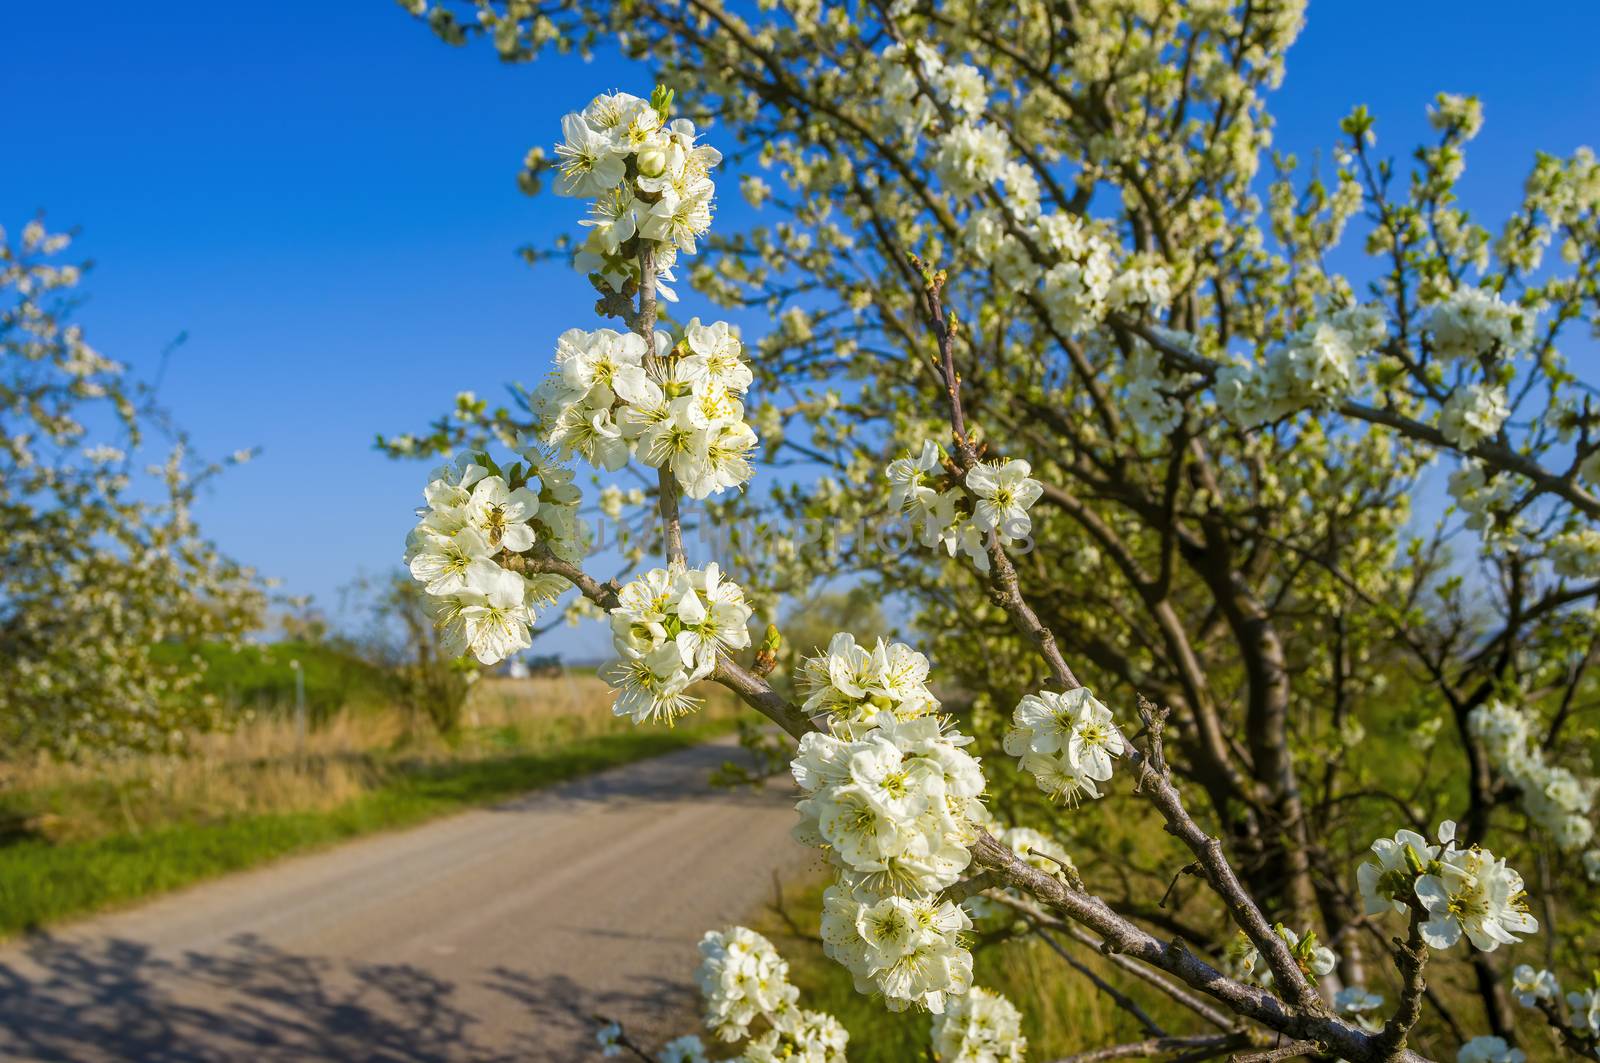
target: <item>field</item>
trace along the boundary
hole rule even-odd
[[[228,733],[203,736],[189,757],[145,757],[77,765],[41,761],[0,767],[0,936],[44,925],[286,855],[422,820],[696,743],[732,729],[732,705],[714,690],[703,711],[674,729],[639,727],[611,715],[609,689],[591,674],[576,672],[556,678],[483,680],[471,692],[461,730],[445,742],[418,722],[358,695],[300,736],[291,716],[271,708]]]

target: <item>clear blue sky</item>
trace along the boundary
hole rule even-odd
[[[161,398],[209,456],[259,444],[262,457],[220,480],[201,506],[201,525],[236,557],[333,607],[341,584],[396,563],[424,470],[384,460],[371,449],[373,433],[419,427],[464,388],[495,397],[504,381],[542,376],[556,334],[583,321],[593,296],[565,265],[525,266],[513,249],[576,223],[574,202],[522,196],[513,180],[526,149],[557,137],[560,116],[603,89],[648,90],[647,73],[612,56],[503,67],[488,46],[448,49],[389,0],[282,0],[268,4],[80,2],[7,5],[0,87],[9,106],[0,165],[0,222],[13,230],[42,207],[52,227],[82,227],[78,251],[96,260],[82,319],[95,346],[148,371],[175,335],[189,333],[166,373]],[[1465,0],[1313,0],[1306,31],[1290,55],[1288,78],[1275,100],[1280,146],[1306,155],[1335,140],[1337,119],[1359,102],[1378,113],[1380,148],[1400,154],[1426,134],[1424,107],[1438,89],[1483,96],[1488,122],[1469,159],[1465,199],[1497,218],[1515,202],[1535,148],[1563,153],[1600,140],[1599,4],[1586,0],[1511,5]],[[597,653],[592,633],[556,633],[549,645],[578,657]]]

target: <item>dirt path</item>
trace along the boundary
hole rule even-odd
[[[222,879],[147,904],[0,947],[0,1059],[70,1061],[136,1060],[187,1063],[372,1060],[436,1063],[491,1060],[556,1061],[594,1059],[590,1011],[613,1013],[650,1042],[683,1031],[696,1005],[693,976],[700,933],[745,916],[771,895],[771,871],[798,872],[815,858],[789,838],[793,793],[777,785],[761,793],[711,791],[706,773],[731,753],[720,743],[674,753],[477,811]]]

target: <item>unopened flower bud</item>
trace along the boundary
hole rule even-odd
[[[665,171],[667,164],[667,153],[660,147],[646,147],[639,151],[636,158],[637,169],[640,175],[649,178],[660,177]]]

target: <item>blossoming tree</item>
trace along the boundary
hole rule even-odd
[[[11,240],[0,230],[0,742],[11,756],[45,751],[58,756],[181,748],[190,731],[212,724],[217,705],[197,687],[204,662],[163,658],[158,644],[237,638],[259,623],[263,588],[253,574],[225,558],[198,531],[190,510],[199,485],[222,466],[193,469],[180,436],[158,464],[139,469],[140,448],[166,426],[163,417],[123,365],[91,348],[81,327],[69,321],[82,266],[64,260],[71,238],[34,219]]]
[[[985,1047],[959,1031],[1015,1030],[1004,999],[970,986],[973,919],[1070,937],[1191,1013],[1200,1033],[1159,1033],[1095,1056],[1325,1053],[1356,1061],[1409,1055],[1417,1038],[1472,1059],[1512,1059],[1535,1033],[1514,1000],[1571,1050],[1592,1053],[1600,1028],[1596,991],[1559,993],[1555,966],[1581,978],[1594,917],[1582,901],[1599,870],[1583,727],[1600,633],[1600,415],[1560,348],[1595,311],[1600,171],[1589,151],[1537,160],[1521,208],[1493,235],[1458,205],[1454,190],[1482,113],[1475,100],[1441,95],[1409,175],[1375,154],[1374,120],[1359,108],[1343,122],[1330,180],[1273,157],[1265,102],[1302,17],[1297,3],[787,3],[750,14],[690,3],[413,5],[447,41],[482,31],[511,61],[608,35],[659,69],[654,97],[603,96],[566,120],[554,158],[533,151],[524,180],[592,201],[575,262],[597,287],[599,314],[626,327],[564,334],[552,377],[518,413],[464,405],[425,436],[387,440],[397,453],[473,448],[435,476],[408,554],[456,645],[490,661],[525,643],[531,607],[572,587],[611,618],[619,710],[644,723],[692,712],[695,680],[722,682],[794,738],[800,841],[820,847],[837,873],[821,914],[826,950],[888,1007],[928,1009],[942,1059],[1013,1058],[1020,1034]],[[749,620],[766,602],[848,566],[909,601],[929,652],[841,635],[802,665],[789,698],[768,682],[777,632],[752,654]],[[574,477],[557,459],[649,470],[661,567],[621,584],[586,573]],[[767,1059],[781,1046],[831,1059],[844,1045],[785,994],[745,1000],[772,957],[759,941],[707,983],[712,1015],[741,999],[767,1022]],[[745,198],[780,219],[728,238],[708,236],[718,155],[673,108],[674,94],[781,181],[746,175]],[[701,251],[688,278],[712,299],[772,314],[756,359],[725,323],[659,328],[660,280]],[[738,535],[724,555],[691,566],[683,536],[685,496],[724,526],[786,518],[807,535]],[[1095,816],[1122,776],[1165,832],[1137,862]],[[800,486],[745,491],[756,447],[816,472]],[[1348,229],[1362,231],[1370,264],[1364,291],[1325,263]],[[1538,931],[1548,947],[1511,973],[1500,957]],[[1450,501],[1431,510],[1412,499],[1441,465]],[[519,462],[504,467],[484,448],[527,439]],[[1536,869],[1535,900],[1516,867]],[[934,690],[972,692],[947,707]]]

